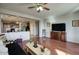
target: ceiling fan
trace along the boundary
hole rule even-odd
[[[49,11],[50,9],[44,6],[48,3],[34,3],[33,6],[28,7],[28,9],[31,9],[36,8],[37,12],[39,12],[45,10]]]

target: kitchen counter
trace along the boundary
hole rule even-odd
[[[20,32],[11,32],[5,33],[5,35],[8,41],[9,40],[15,40],[19,38],[22,38],[24,40],[29,40],[30,38],[30,32],[28,31],[24,31]]]

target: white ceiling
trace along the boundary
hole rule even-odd
[[[31,3],[15,3],[17,4],[11,3],[0,3],[0,8],[6,9],[9,10],[20,13],[25,14],[26,14],[36,17],[45,19],[43,18],[45,18],[51,15],[55,16],[53,17],[57,16],[64,15],[62,14],[68,13],[76,9],[79,5],[79,4],[75,3],[49,3],[45,6],[51,9],[48,11],[45,10],[40,12],[39,14],[35,9],[28,9],[27,7],[34,5]]]
[[[17,22],[24,22],[22,23],[27,22],[32,20],[31,18],[30,20],[27,18],[20,17],[9,15],[1,15],[3,16],[2,20],[4,23]]]

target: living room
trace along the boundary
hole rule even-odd
[[[0,31],[1,35],[0,36],[1,36],[0,40],[3,40],[4,43],[0,42],[4,45],[6,45],[6,47],[4,47],[0,46],[1,52],[0,54],[5,55],[3,54],[8,55],[78,55],[79,53],[78,48],[79,50],[79,29],[78,31],[79,23],[79,4],[77,3],[0,3]],[[35,46],[30,46],[33,45]],[[46,51],[43,50],[45,49]],[[40,7],[42,8],[39,8]],[[3,39],[4,38],[6,39]],[[16,44],[17,43],[19,44]]]

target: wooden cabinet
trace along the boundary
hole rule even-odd
[[[51,32],[51,39],[55,39],[58,40],[58,33],[56,32]]]
[[[66,33],[65,32],[61,32],[61,37],[60,35],[61,41],[66,41]]]
[[[51,32],[51,39],[59,40],[62,41],[66,41],[66,36],[65,38],[66,34],[65,31],[55,31]]]

